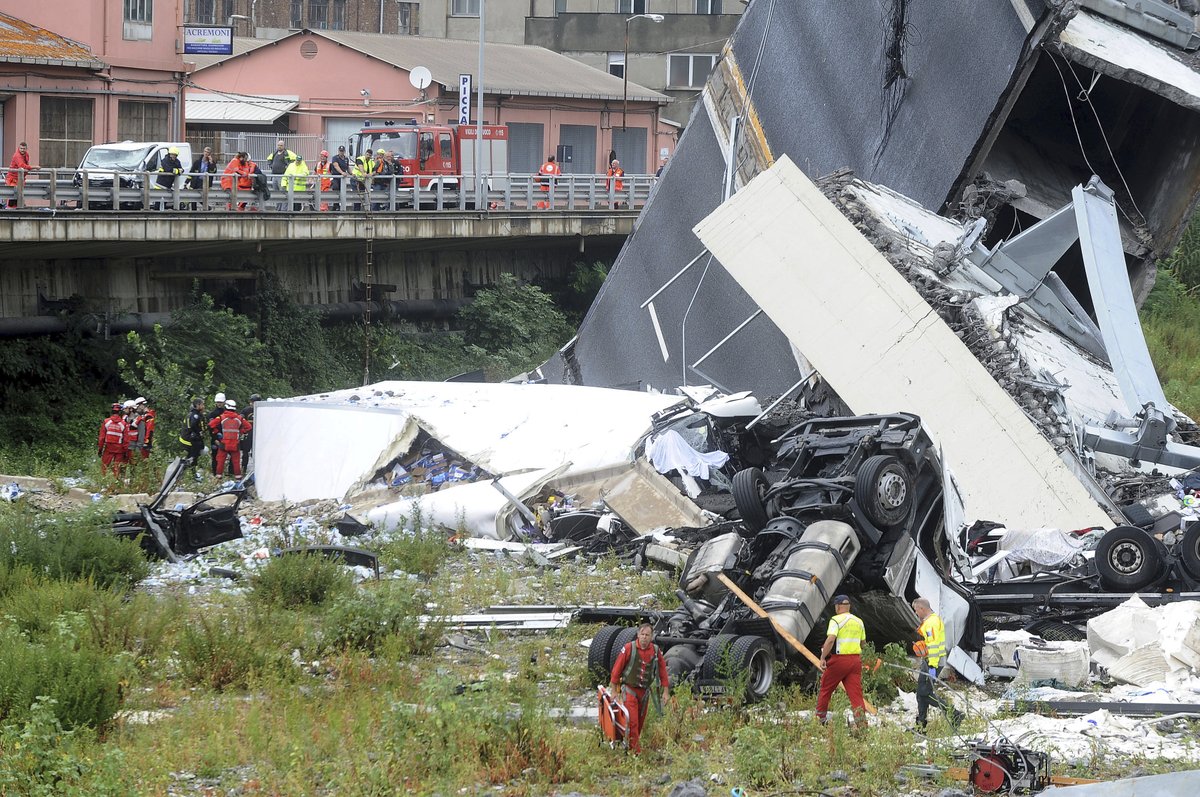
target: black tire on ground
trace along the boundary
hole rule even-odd
[[[707,646],[701,666],[699,677],[702,682],[713,682],[728,680],[734,673],[730,671],[733,664],[731,648],[737,635],[722,634],[710,639]]]
[[[588,674],[596,683],[607,684],[611,673],[610,664],[610,654],[613,643],[619,633],[625,629],[619,626],[606,625],[597,632],[589,645],[588,658]]]
[[[1162,574],[1165,565],[1160,543],[1138,528],[1127,526],[1118,526],[1105,533],[1095,548],[1095,562],[1101,586],[1106,590],[1118,592],[1131,592],[1143,589],[1154,583]]]
[[[1184,569],[1193,579],[1200,579],[1200,522],[1193,522],[1186,528],[1181,544],[1181,555]]]
[[[1023,630],[1049,641],[1083,641],[1087,639],[1086,631],[1081,630],[1070,624],[1058,620],[1048,619],[1041,619],[1028,624]]]
[[[1155,520],[1152,514],[1141,504],[1134,503],[1121,506],[1120,510],[1131,526],[1147,529],[1154,525]]]
[[[773,683],[775,658],[773,648],[769,640],[759,636],[739,636],[734,641],[730,655],[738,670],[739,678],[744,672],[746,679],[744,699],[747,704],[757,703],[765,698]]]
[[[856,476],[854,493],[857,503],[872,524],[883,527],[890,527],[900,522],[907,516],[912,502],[914,485],[911,477],[897,458],[887,455],[875,455],[864,461]]]
[[[749,468],[736,472],[732,481],[732,495],[743,522],[749,532],[756,533],[768,523],[769,519],[764,498],[768,483],[761,469]]]
[[[627,644],[636,640],[638,631],[637,627],[626,627],[620,629],[619,633],[615,636],[609,654],[607,665],[607,672],[610,674],[623,647]]]

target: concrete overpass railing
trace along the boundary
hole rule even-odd
[[[295,183],[281,190],[271,177],[267,193],[238,189],[236,183],[228,189],[220,187],[220,175],[182,175],[173,188],[161,188],[156,181],[161,173],[123,173],[114,187],[112,171],[94,172],[61,169],[36,171],[30,180],[19,174],[17,185],[0,185],[0,208],[23,210],[115,210],[278,211],[318,211],[347,213],[412,211],[425,212],[471,209],[486,211],[637,211],[647,202],[657,179],[651,175],[626,175],[618,179],[600,175],[563,175],[549,178],[522,174],[489,177],[482,203],[477,201],[473,176],[447,175],[420,178],[421,186],[413,186],[414,177],[403,175],[375,177],[366,188],[344,178],[334,191],[331,178],[312,175],[295,179]],[[331,181],[328,190],[321,190],[322,179]]]

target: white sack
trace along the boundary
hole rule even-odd
[[[659,473],[665,474],[674,471],[705,480],[709,479],[710,469],[718,469],[728,463],[729,455],[724,451],[700,452],[690,446],[676,430],[671,429],[651,439],[646,445],[646,455]]]
[[[1019,646],[1015,654],[1019,667],[1015,682],[1021,684],[1032,684],[1043,681],[1053,681],[1065,686],[1081,686],[1087,683],[1090,669],[1087,643],[1082,641],[1076,642],[1048,642],[1044,646]]]

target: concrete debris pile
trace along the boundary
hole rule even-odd
[[[1111,678],[1129,684],[1145,687],[1162,684],[1172,687],[1187,687],[1200,692],[1200,602],[1177,603],[1152,608],[1135,596],[1113,610],[1088,621],[1087,632],[1092,661],[1101,666]]]

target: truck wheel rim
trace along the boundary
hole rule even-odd
[[[1112,549],[1109,558],[1114,570],[1127,575],[1136,573],[1142,568],[1144,561],[1144,556],[1141,546],[1131,542],[1121,542]]]
[[[893,472],[887,472],[881,475],[877,487],[877,496],[880,504],[888,508],[898,508],[902,506],[906,498],[907,492],[907,487],[904,477],[900,474]]]

